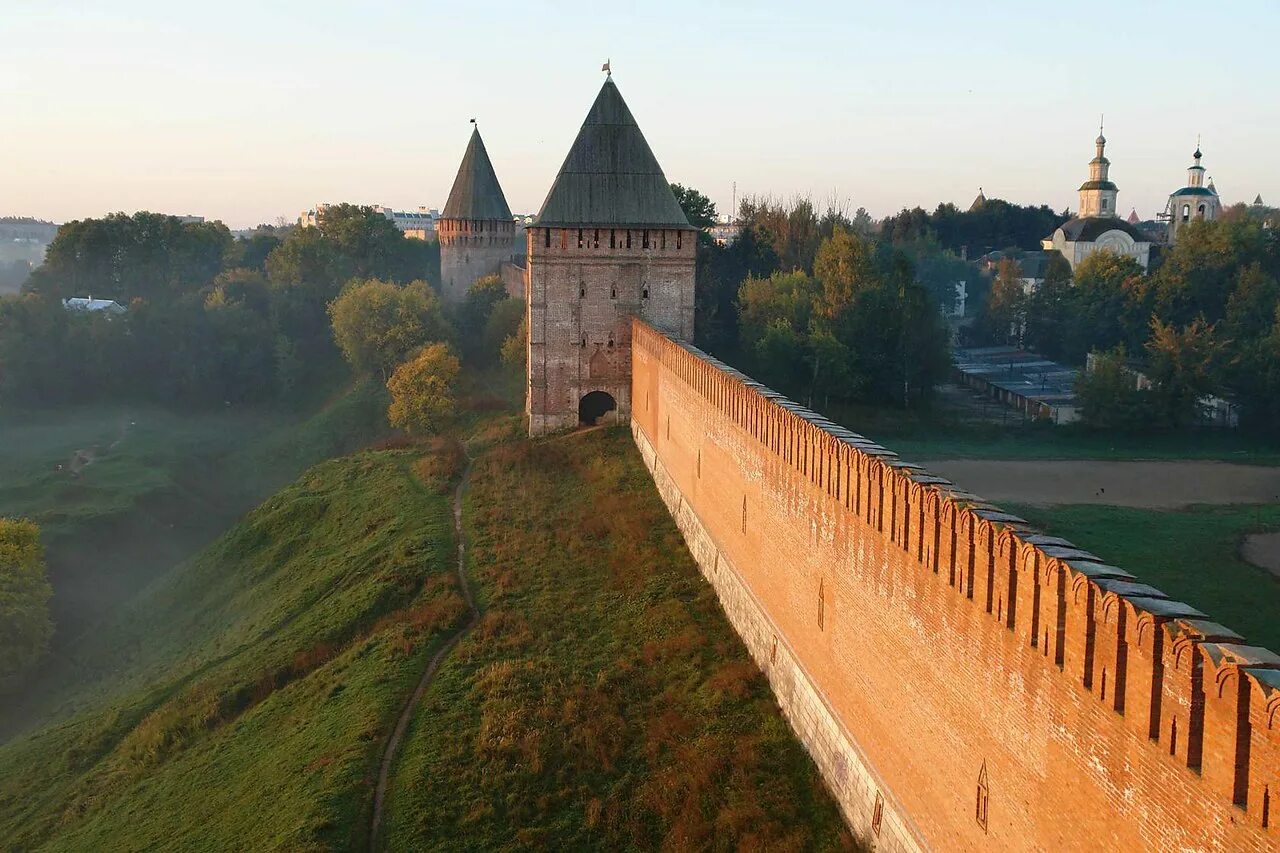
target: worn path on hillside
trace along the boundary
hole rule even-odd
[[[468,634],[479,621],[480,614],[466,577],[465,567],[466,541],[462,518],[463,501],[469,482],[473,460],[464,443],[463,448],[466,455],[466,463],[453,496],[454,526],[457,544],[457,576],[469,613],[466,621],[458,631],[448,638],[432,657],[402,711],[382,756],[375,793],[369,839],[369,849],[376,851],[391,770],[409,724],[420,701],[443,661],[462,638]]]
[[[1280,533],[1259,533],[1247,536],[1241,548],[1241,556],[1250,563],[1269,570],[1280,579]]]
[[[950,478],[954,483],[990,501],[1039,505],[1094,504],[1155,509],[1174,509],[1195,504],[1256,504],[1280,501],[1280,468],[1207,461],[1130,461],[986,460],[962,459],[921,462],[929,471]]]

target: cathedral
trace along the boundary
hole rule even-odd
[[[611,77],[605,80],[536,218],[526,232],[527,410],[529,433],[535,436],[585,423],[626,421],[630,414],[631,366],[631,317],[636,316],[673,338],[689,341],[693,338],[696,231],[689,223],[649,145]]]
[[[1073,269],[1090,254],[1101,249],[1133,258],[1146,270],[1149,266],[1152,243],[1149,238],[1134,226],[1118,216],[1117,203],[1118,187],[1109,178],[1110,161],[1105,156],[1106,140],[1101,131],[1095,142],[1097,155],[1089,163],[1089,179],[1079,187],[1079,208],[1077,216],[1064,223],[1049,236],[1042,240],[1044,250],[1058,250]]]

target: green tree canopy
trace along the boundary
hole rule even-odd
[[[0,518],[0,685],[11,683],[38,662],[45,654],[53,628],[49,617],[48,604],[52,591],[46,575],[46,569],[37,526],[30,521]]]
[[[692,227],[700,229],[710,227],[716,223],[717,214],[715,204],[706,196],[692,187],[686,187],[677,183],[672,183],[671,189]]]
[[[427,435],[437,431],[454,412],[453,386],[460,369],[460,363],[446,343],[432,343],[421,348],[411,357],[395,369],[387,383],[392,399],[388,412],[388,419],[392,426],[403,429],[411,435]]]
[[[351,282],[329,307],[335,341],[346,359],[357,372],[368,374],[379,373],[385,378],[411,352],[427,342],[446,340],[449,332],[438,297],[425,281],[417,281],[403,287],[376,279]]]
[[[205,287],[222,270],[233,243],[229,230],[222,223],[186,222],[173,216],[142,212],[131,215],[116,213],[100,219],[77,220],[63,225],[47,249],[44,263],[32,276],[28,288],[61,297],[84,296],[112,299],[126,305],[135,299],[172,300]]]

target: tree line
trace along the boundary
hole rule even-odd
[[[1086,421],[1110,428],[1182,427],[1197,421],[1199,400],[1212,395],[1230,399],[1239,405],[1242,425],[1263,431],[1280,428],[1280,236],[1263,222],[1236,209],[1216,221],[1191,223],[1146,274],[1134,259],[1102,250],[1089,256],[1072,271],[1059,255],[1051,254],[1043,282],[1030,294],[1022,288],[1017,260],[1002,261],[979,325],[990,341],[1019,344],[1056,360],[1083,366],[1090,352],[1105,370],[1085,375],[1080,387]],[[1150,387],[1137,388],[1139,371],[1150,381]]]
[[[118,214],[64,224],[48,248],[44,263],[31,274],[18,295],[0,298],[0,400],[40,406],[101,399],[174,401],[197,405],[293,399],[309,386],[329,381],[327,374],[340,364],[329,326],[328,307],[350,280],[373,278],[405,285],[415,280],[438,281],[438,245],[405,238],[395,225],[369,206],[337,205],[327,208],[316,227],[283,229],[236,240],[222,223],[193,223],[153,213]],[[75,296],[115,300],[128,310],[122,315],[65,310],[62,299]]]

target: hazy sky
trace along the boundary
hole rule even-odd
[[[1074,208],[1103,112],[1121,210],[1151,217],[1182,182],[1199,132],[1203,137],[1204,162],[1225,201],[1280,198],[1280,2],[1273,0],[1036,3],[807,2],[565,3],[452,0],[448,2],[62,2],[55,0],[0,0],[0,212],[62,220],[139,209],[205,215],[238,227],[289,216],[322,200],[442,207],[475,116],[513,211],[536,212],[602,80],[600,63],[611,57],[617,82],[670,179],[700,188],[727,210],[734,180],[740,193],[807,194],[867,207],[875,216],[947,199],[967,207],[981,184],[989,196]]]

